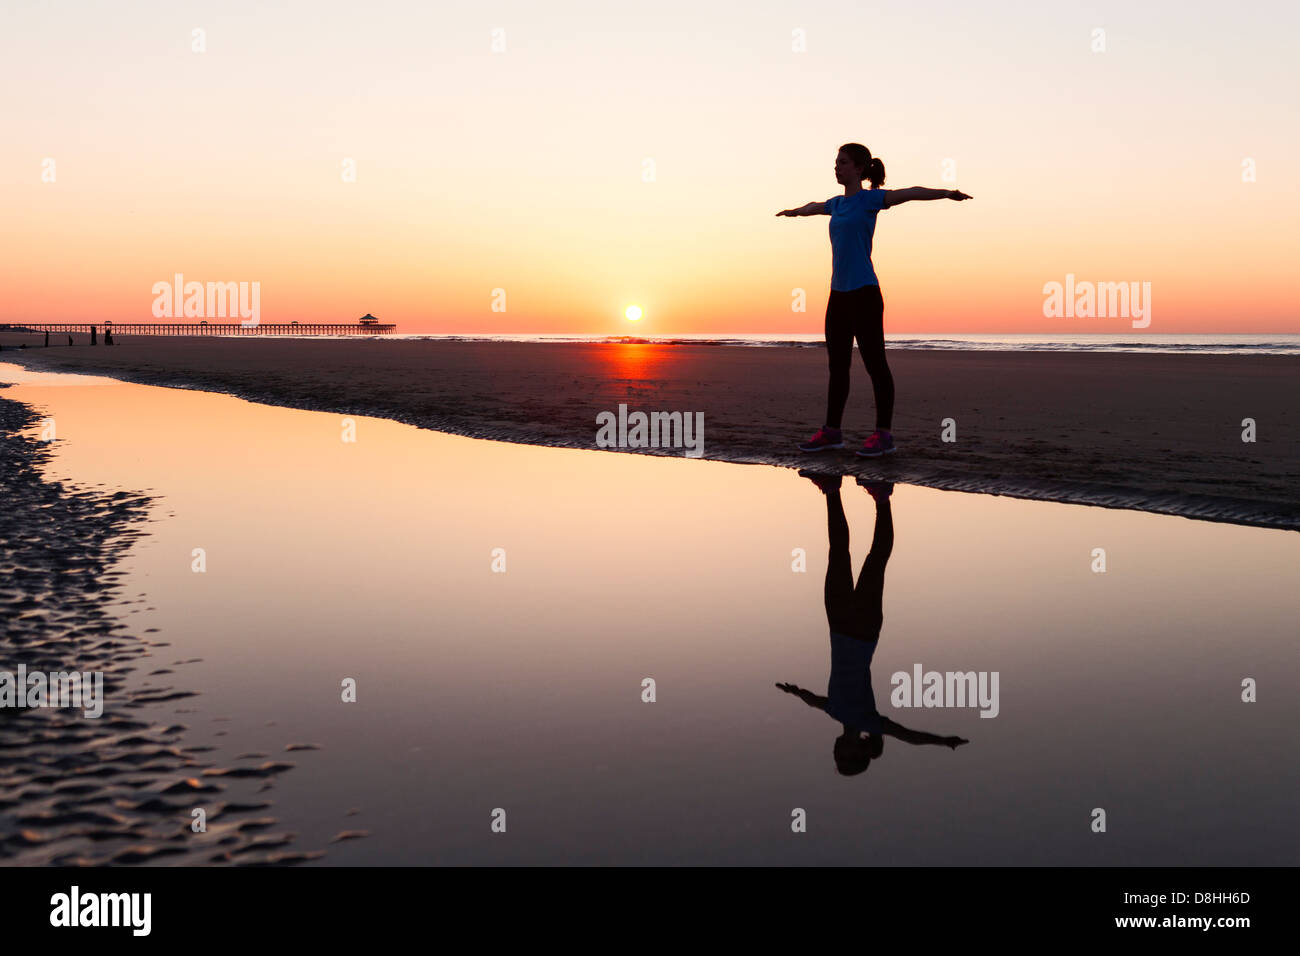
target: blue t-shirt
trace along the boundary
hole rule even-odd
[[[883,207],[886,191],[882,189],[863,189],[849,197],[842,195],[830,198],[826,204],[830,217],[829,231],[832,248],[833,268],[831,290],[849,291],[868,285],[880,285],[870,259],[877,214]]]
[[[829,716],[854,729],[875,734],[882,733],[881,719],[877,710],[871,683],[871,664],[878,640],[867,641],[831,631],[831,674],[829,679],[825,711]]]

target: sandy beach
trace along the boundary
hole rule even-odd
[[[1300,853],[1289,730],[1300,711],[1300,661],[1292,646],[1300,599],[1284,582],[1300,557],[1292,532],[910,486],[818,485],[789,469],[475,440],[373,418],[357,419],[357,442],[340,443],[339,415],[258,404],[212,392],[32,375],[3,362],[1,399],[57,421],[58,440],[25,450],[49,455],[42,488],[5,484],[15,503],[8,564],[24,569],[4,603],[22,615],[0,665],[59,647],[57,664],[105,671],[105,716],[85,721],[66,709],[1,713],[0,819],[0,862],[369,865],[862,865],[1284,865]],[[817,700],[848,672],[898,727],[866,766],[836,758],[843,723]],[[58,504],[76,487],[149,494],[148,522],[128,550],[100,558],[95,514]],[[862,566],[875,651],[846,665],[829,633],[843,617],[826,587],[833,566],[857,573]],[[998,675],[997,690],[933,708],[895,702],[891,684],[917,669]],[[118,586],[120,603],[103,590],[65,616],[67,563]],[[1110,807],[1126,821],[1101,840],[1086,824],[1090,807]],[[791,801],[815,809],[818,826],[791,840]],[[1239,698],[1240,675],[1257,675],[1270,696],[1253,708]],[[107,665],[136,668],[110,690]],[[1179,792],[1179,813],[1145,795]],[[1096,546],[1110,554],[1108,574],[1093,571]],[[509,814],[509,831],[491,830],[494,808]],[[206,832],[189,829],[197,808],[207,812]],[[644,700],[644,678],[654,679],[659,700]],[[40,721],[64,720],[53,736]]]
[[[1300,357],[1274,356],[905,351],[889,352],[898,394],[893,432],[901,450],[883,459],[860,459],[851,454],[875,424],[870,382],[856,365],[844,430],[850,448],[809,457],[793,447],[820,425],[826,385],[825,354],[820,348],[427,341],[121,337],[114,346],[32,347],[34,337],[5,334],[0,359],[48,370],[104,374],[132,382],[209,390],[269,404],[387,418],[454,434],[532,444],[596,448],[597,414],[627,410],[704,413],[703,458],[869,475],[936,488],[1135,509],[1218,521],[1300,530]],[[1242,442],[1242,419],[1256,420],[1257,441]],[[955,442],[942,441],[944,419],[955,422]],[[644,453],[682,455],[682,449],[644,449]]]
[[[271,803],[254,789],[294,765],[285,761],[220,766],[207,754],[213,746],[186,746],[193,693],[184,686],[184,661],[175,660],[168,641],[130,623],[128,605],[145,603],[145,595],[123,593],[121,560],[146,531],[153,499],[137,491],[79,487],[42,477],[51,446],[19,433],[39,423],[38,412],[6,397],[8,389],[0,388],[0,570],[0,670],[6,675],[101,674],[103,684],[72,708],[0,706],[0,865],[57,865],[70,866],[178,863],[296,863],[323,855],[287,849],[292,836],[269,832]],[[193,834],[185,817],[195,799],[203,800],[214,821],[211,833]]]

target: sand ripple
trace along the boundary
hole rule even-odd
[[[71,865],[197,864],[278,865],[302,862],[324,854],[292,850],[295,834],[277,831],[278,821],[265,813],[271,805],[242,790],[291,769],[293,764],[268,761],[256,767],[221,767],[204,758],[211,746],[184,746],[186,725],[152,719],[157,706],[195,696],[192,691],[170,686],[138,687],[130,676],[160,644],[133,634],[109,612],[119,576],[112,568],[139,535],[153,500],[131,492],[79,491],[40,478],[48,447],[17,435],[39,419],[29,407],[0,397],[0,670],[104,672],[104,713],[95,720],[74,709],[0,709],[0,863]],[[191,831],[192,811],[199,806],[206,812],[206,832]],[[169,670],[153,670],[150,678],[173,673]]]

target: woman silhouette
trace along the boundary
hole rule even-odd
[[[829,231],[832,248],[832,279],[825,320],[825,336],[830,375],[825,424],[809,440],[799,445],[801,452],[815,452],[843,447],[842,418],[849,392],[854,337],[872,382],[876,407],[876,429],[856,454],[869,458],[892,452],[896,449],[891,430],[895,392],[893,379],[886,360],[883,327],[883,301],[879,283],[871,262],[872,241],[878,211],[913,200],[953,199],[958,201],[973,198],[959,191],[916,187],[892,190],[881,189],[885,180],[884,164],[862,144],[850,143],[840,147],[835,164],[836,181],[844,186],[844,195],[778,212],[777,216],[830,215]],[[862,179],[870,180],[871,189],[863,189]]]
[[[871,666],[883,623],[883,593],[885,569],[893,549],[894,529],[891,502],[893,482],[858,479],[876,501],[876,517],[870,549],[854,586],[849,545],[849,528],[840,495],[841,475],[827,476],[801,470],[800,475],[810,479],[826,497],[829,553],[824,588],[824,604],[830,632],[831,672],[825,697],[788,682],[775,685],[838,721],[842,728],[832,747],[837,772],[846,776],[860,774],[883,753],[885,735],[913,745],[938,744],[953,749],[970,741],[957,736],[941,736],[905,727],[878,713],[871,681]]]

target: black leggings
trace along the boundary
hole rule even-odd
[[[825,335],[830,375],[825,426],[840,428],[850,388],[853,342],[856,337],[864,364],[871,378],[876,406],[876,428],[891,430],[895,393],[894,382],[886,360],[883,327],[883,299],[879,285],[867,285],[851,291],[831,290],[826,310]]]
[[[856,587],[853,582],[849,544],[849,528],[839,493],[835,492],[826,495],[827,505],[829,553],[824,589],[824,598],[828,624],[832,631],[864,640],[878,640],[883,620],[883,591],[885,567],[891,555],[894,541],[894,529],[890,504],[887,498],[877,505],[875,525],[870,550],[864,561]]]

